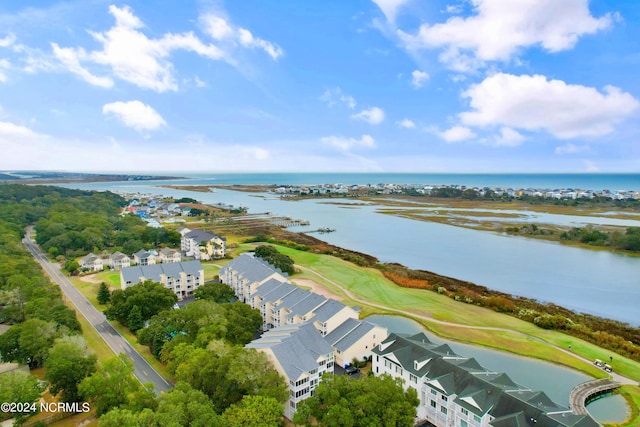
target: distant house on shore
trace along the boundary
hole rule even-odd
[[[181,262],[182,258],[180,251],[169,248],[162,248],[159,252],[157,259],[162,263]]]
[[[131,265],[131,261],[130,257],[123,253],[118,251],[114,253],[109,256],[109,260],[111,268],[115,270],[120,270],[125,267],[129,267]]]

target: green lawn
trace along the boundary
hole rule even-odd
[[[447,297],[430,291],[404,288],[397,286],[383,276],[380,271],[372,268],[363,268],[334,257],[299,251],[279,246],[279,250],[293,258],[296,264],[309,268],[313,272],[306,271],[294,277],[310,278],[325,286],[334,293],[345,296],[344,304],[361,306],[364,315],[379,314],[400,314],[418,321],[428,329],[443,337],[464,342],[481,345],[562,364],[596,377],[602,377],[604,372],[593,366],[540,341],[543,340],[564,349],[570,344],[573,352],[590,360],[597,358],[606,360],[612,352],[559,332],[542,329],[530,323],[480,307],[457,302]],[[614,354],[614,370],[633,379],[640,379],[640,363]],[[375,304],[387,306],[387,310],[370,306],[364,308],[362,303],[349,298],[328,280],[335,282],[350,292],[357,298]],[[441,321],[459,324],[459,327],[439,324],[416,316],[428,317]],[[498,328],[501,330],[474,329],[467,326]],[[324,276],[327,280],[322,278],[314,273]]]

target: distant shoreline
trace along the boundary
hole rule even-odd
[[[25,184],[42,184],[46,185],[51,184],[104,182],[133,181],[170,180],[185,179],[184,177],[135,174],[102,174],[86,173],[64,172],[38,172],[34,171],[4,172],[0,171],[0,183]]]

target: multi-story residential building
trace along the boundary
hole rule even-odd
[[[358,313],[353,308],[349,307],[338,301],[329,298],[326,303],[314,310],[314,314],[312,320],[315,327],[324,336],[333,331],[348,319],[358,319]]]
[[[271,279],[275,279],[281,282],[288,282],[288,275],[259,258],[255,257],[251,254],[245,253],[236,258],[221,269],[219,273],[220,281],[231,287],[240,301],[247,303],[250,297],[257,289],[257,287]]]
[[[156,258],[155,254],[144,250],[141,250],[133,254],[133,263],[139,266],[145,266],[152,265],[156,264]]]
[[[165,247],[159,250],[157,259],[162,263],[181,262],[182,258],[180,251]]]
[[[131,265],[131,261],[130,257],[123,253],[118,251],[114,253],[109,256],[109,261],[110,265],[113,270],[120,270]]]
[[[165,287],[174,291],[179,300],[192,295],[194,290],[204,283],[204,269],[201,263],[194,259],[193,261],[142,266],[135,266],[122,269],[120,273],[121,281],[121,287],[123,290],[138,283],[148,280],[161,283]]]
[[[353,359],[362,359],[371,355],[374,348],[388,336],[388,331],[384,328],[365,321],[349,318],[324,337],[334,349],[335,364],[345,367],[351,363]]]
[[[181,238],[181,250],[188,256],[194,257],[196,259],[208,260],[218,258],[224,258],[226,251],[226,239],[208,231],[196,229],[185,233]]]
[[[92,271],[102,271],[104,267],[102,259],[98,256],[92,253],[90,253],[81,259],[80,265],[83,270]]]
[[[285,379],[289,387],[290,395],[289,401],[285,404],[284,413],[287,418],[292,419],[298,404],[303,400],[312,396],[324,373],[333,373],[334,368],[333,349],[319,333],[311,323],[284,326],[270,330],[257,339],[246,345],[247,348],[254,348],[265,353],[273,363],[275,368]]]
[[[422,333],[407,337],[392,334],[373,350],[372,369],[375,375],[385,374],[404,380],[404,388],[412,387],[416,391],[420,401],[418,408],[418,419],[427,421],[438,427],[510,427],[514,426],[593,427],[599,426],[589,415],[574,415],[571,410],[554,403],[544,392],[534,391],[511,380],[506,374],[493,372],[481,366],[475,359],[459,356],[447,345],[434,344]]]

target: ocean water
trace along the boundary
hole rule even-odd
[[[568,188],[599,191],[604,190],[617,191],[621,190],[640,191],[640,174],[593,174],[582,173],[570,174],[440,174],[418,173],[214,173],[166,172],[158,171],[153,174],[186,177],[180,182],[193,185],[224,184],[297,185],[334,184],[356,185],[388,183],[393,184],[456,185],[464,185],[470,187],[534,188],[543,189],[555,189]]]

